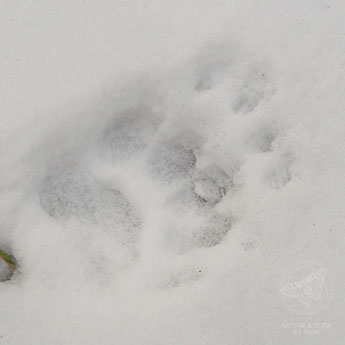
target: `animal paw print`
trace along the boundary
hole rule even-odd
[[[83,247],[76,248],[84,257],[84,264],[83,271],[88,276],[97,277],[100,283],[108,281],[113,273],[114,267],[125,268],[136,260],[141,226],[141,221],[137,211],[123,193],[119,190],[94,177],[91,172],[83,169],[79,166],[65,164],[61,163],[50,167],[46,176],[42,181],[39,196],[41,208],[55,221],[72,230],[77,226],[80,230],[77,235],[73,232],[71,236],[78,236],[77,242],[83,243]]]
[[[153,176],[166,181],[172,181],[177,179],[186,178],[195,168],[197,157],[200,152],[202,141],[201,137],[195,132],[191,130],[184,130],[172,137],[160,141],[153,147],[148,160],[148,166]]]
[[[186,254],[194,250],[204,248],[211,248],[216,246],[222,242],[232,227],[233,218],[229,212],[224,213],[220,213],[212,209],[205,215],[197,215],[192,212],[189,214],[180,215],[179,221],[169,225],[165,230],[165,244],[166,248],[178,254]],[[193,219],[193,221],[189,223],[189,219]]]
[[[126,197],[120,191],[108,186],[95,178],[89,173],[82,171],[77,167],[69,166],[62,169],[63,163],[58,167],[51,168],[42,183],[39,196],[41,207],[52,217],[63,221],[76,220],[83,224],[92,224],[104,229],[122,227],[126,227],[127,238],[135,236],[135,232],[140,223],[138,216]]]
[[[256,129],[249,132],[249,134],[245,140],[247,149],[254,152],[264,153],[268,153],[273,151],[274,147],[273,148],[275,141],[279,138],[279,133],[278,129],[274,126],[266,123],[267,124],[258,124]]]
[[[137,107],[126,110],[116,115],[105,128],[99,141],[101,151],[109,152],[113,160],[132,158],[140,153],[150,144],[162,121],[161,115],[152,109],[145,106],[137,106]]]
[[[260,71],[252,71],[246,74],[240,82],[237,82],[236,90],[232,99],[232,108],[235,113],[242,113],[244,114],[252,112],[258,105],[265,98],[268,93],[267,88],[267,83],[268,83],[266,75],[267,73]]]
[[[256,129],[251,129],[245,141],[248,152],[255,153],[262,156],[262,158],[265,163],[263,167],[262,172],[264,183],[269,185],[272,189],[280,189],[290,182],[292,178],[292,168],[294,161],[294,154],[288,150],[280,147],[280,143],[282,135],[275,125],[266,123],[256,123]]]
[[[213,47],[208,47],[198,57],[196,61],[197,67],[195,71],[195,84],[194,89],[198,92],[206,93],[220,88],[227,89],[233,113],[240,113],[244,114],[252,112],[258,105],[263,100],[271,95],[272,89],[266,68],[263,64],[248,62],[246,57],[242,56],[243,52],[235,46],[220,45]]]
[[[193,247],[199,248],[208,247],[213,247],[221,243],[227,234],[231,229],[233,221],[231,215],[226,215],[214,212],[213,211],[208,218],[205,226],[201,228],[193,234]]]
[[[234,193],[234,171],[230,171],[229,174],[215,164],[211,164],[202,169],[197,169],[194,173],[171,198],[169,198],[166,207],[170,208],[172,213],[176,213],[177,218],[175,222],[165,227],[165,243],[166,247],[177,253],[186,253],[199,248],[213,247],[221,243],[227,234],[231,230],[233,219],[230,210],[226,208],[223,210],[217,210],[223,199]]]
[[[214,164],[213,164],[206,167],[205,169],[198,171],[192,181],[194,194],[196,195],[200,202],[212,206],[214,206],[219,203],[229,190],[231,186],[232,182],[230,178],[221,168]]]
[[[154,240],[172,255],[181,256],[202,249],[213,250],[225,241],[229,232],[234,227],[236,218],[233,214],[231,206],[246,181],[240,186],[237,178],[245,161],[253,156],[279,162],[266,168],[263,174],[272,188],[280,188],[291,180],[291,158],[280,156],[275,147],[280,134],[274,127],[262,122],[255,128],[247,128],[234,139],[235,145],[240,145],[238,157],[232,157],[233,153],[227,152],[227,144],[231,144],[232,136],[227,134],[227,126],[231,126],[231,119],[235,119],[235,129],[238,122],[250,123],[251,116],[241,117],[234,114],[251,114],[256,117],[259,112],[259,104],[270,95],[271,81],[266,68],[259,62],[250,63],[241,50],[234,46],[219,46],[201,53],[197,58],[193,81],[188,80],[188,92],[193,101],[184,103],[180,107],[183,115],[174,113],[177,109],[163,103],[158,108],[148,102],[144,106],[136,104],[124,110],[118,111],[99,133],[96,149],[98,162],[105,161],[112,172],[123,167],[126,175],[140,180],[137,184],[139,188],[145,184],[145,191],[152,187],[155,197],[147,193],[143,199],[142,191],[132,189],[131,198],[126,188],[132,181],[126,176],[122,185],[117,182],[117,177],[110,175],[108,183],[85,167],[83,159],[77,157],[73,163],[63,159],[51,165],[40,186],[39,199],[41,208],[52,220],[64,225],[79,224],[82,232],[87,228],[85,238],[95,231],[95,236],[86,239],[91,243],[88,248],[92,255],[87,262],[90,275],[101,271],[103,277],[113,272],[111,268],[116,262],[111,253],[115,251],[124,257],[126,262],[133,262],[144,252],[139,250],[143,236],[151,229],[144,222],[154,219],[153,224],[159,229]],[[200,116],[200,123],[195,105],[201,99],[206,100],[208,110],[218,113],[212,119],[223,119],[218,125],[226,132],[225,146],[219,139],[220,155],[216,158],[209,149],[209,133]],[[197,281],[202,276],[192,271],[173,270],[164,275],[161,283],[167,287],[177,287],[191,281]],[[162,210],[172,217],[167,220],[154,215]],[[179,105],[179,99],[174,98],[178,92],[173,93],[166,98]],[[198,123],[185,122],[188,113],[192,114]],[[108,240],[93,243],[91,239],[101,235]],[[140,216],[140,202],[145,212],[153,214]],[[150,210],[151,205],[155,205],[157,209]],[[210,120],[206,126],[214,126]],[[236,160],[236,166],[230,164]],[[175,119],[178,126],[173,125]]]
[[[280,156],[276,161],[272,162],[272,164],[266,172],[265,175],[266,180],[270,186],[274,189],[280,189],[289,183],[292,179],[292,169],[294,160],[294,156],[290,153],[285,153]]]

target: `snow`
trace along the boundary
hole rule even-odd
[[[0,259],[0,344],[11,345],[27,344],[178,345],[231,345],[344,344],[344,272],[345,108],[344,2],[339,0],[321,1],[226,0],[126,1],[3,1],[0,5],[1,50],[0,217],[0,249],[15,256],[19,267],[10,280],[8,266]],[[299,313],[284,303],[290,298],[299,305]],[[315,304],[312,308],[302,303],[296,292]]]

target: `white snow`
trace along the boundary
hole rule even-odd
[[[9,267],[0,259],[0,344],[9,345],[132,345],[255,345],[322,344],[343,345],[345,337],[344,261],[345,136],[345,2],[340,0],[287,1],[221,0],[35,1],[1,1],[0,8],[0,84],[1,106],[0,161],[0,248],[16,257],[19,268],[8,281]],[[325,306],[316,313],[297,314],[282,302],[281,281],[295,272],[289,267],[310,261],[321,263],[320,272],[326,272],[327,284],[302,277],[303,293]],[[320,334],[293,334],[298,329],[305,330],[309,325]],[[301,288],[290,284],[284,291]]]

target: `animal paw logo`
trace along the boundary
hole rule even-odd
[[[332,287],[330,275],[324,264],[312,261],[302,262],[291,265],[281,277],[280,294],[284,304],[293,312],[298,314],[309,315],[315,314],[327,308],[330,303],[332,292]]]

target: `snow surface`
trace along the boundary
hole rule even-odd
[[[10,280],[8,266],[0,261],[0,345],[96,344],[103,345],[230,345],[345,344],[345,297],[345,235],[344,199],[345,193],[345,0],[282,1],[268,0],[180,0],[16,1],[2,0],[0,4],[1,51],[0,218],[0,248],[14,255],[20,267]],[[320,313],[300,315],[288,309],[281,299],[281,274],[291,265],[309,260],[321,262],[332,282],[331,301]],[[317,334],[292,334],[299,326],[285,327],[289,323],[328,325]]]

